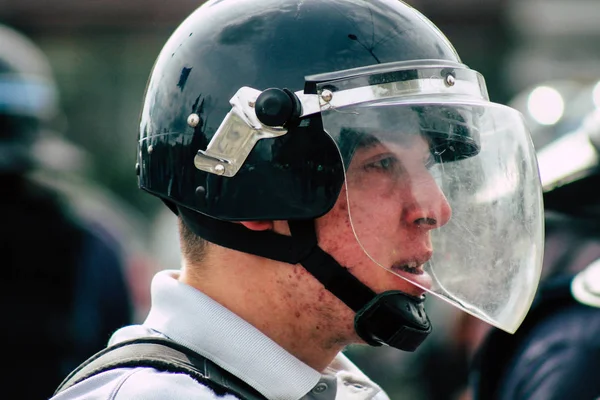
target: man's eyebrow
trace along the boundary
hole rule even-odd
[[[378,139],[372,135],[362,135],[358,141],[358,142],[356,146],[357,151],[358,149],[363,150],[375,147],[375,146],[380,145],[383,143]]]

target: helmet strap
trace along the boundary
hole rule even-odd
[[[291,236],[280,235],[271,231],[252,231],[241,225],[214,219],[178,205],[178,214],[186,225],[197,235],[208,241],[227,248],[290,264],[300,264],[330,292],[356,313],[354,324],[356,332],[367,343],[374,346],[388,345],[406,351],[414,351],[431,332],[431,325],[423,306],[423,298],[416,298],[399,291],[388,291],[377,295],[342,266],[330,255],[318,246],[314,220],[297,220],[289,221]]]

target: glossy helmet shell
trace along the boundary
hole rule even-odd
[[[291,126],[285,135],[272,139],[262,139],[255,146],[239,172],[232,178],[206,173],[194,167],[194,158],[197,152],[205,149],[231,107],[229,101],[243,85],[262,91],[268,88],[286,88],[292,91],[303,90],[306,76],[389,62],[432,59],[461,62],[453,46],[431,22],[410,6],[395,0],[218,0],[206,3],[189,16],[174,32],[158,56],[147,85],[140,125],[138,155],[139,187],[164,200],[221,220],[266,220],[313,219],[326,213],[336,201],[344,180],[343,166],[338,148],[323,130],[319,114],[304,119],[296,126]],[[195,128],[187,124],[188,117],[195,112],[200,118]]]

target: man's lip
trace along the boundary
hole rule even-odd
[[[414,267],[404,264],[394,264],[391,269],[396,272],[401,273],[403,272],[415,275],[421,275],[425,272],[424,271],[421,264],[418,264]]]
[[[432,279],[430,275],[422,269],[422,265],[412,271],[408,271],[397,267],[392,267],[390,271],[409,284],[409,287],[400,290],[417,297],[423,295],[427,291],[432,289]]]
[[[423,270],[423,265],[432,257],[432,251],[428,250],[409,258],[397,261],[391,266],[390,270],[399,276],[416,285],[422,289],[427,290],[431,289],[432,285],[431,276]],[[423,294],[422,290],[417,290],[418,294],[419,295]]]
[[[391,267],[391,269],[398,269],[403,270],[410,273],[423,274],[422,266],[431,259],[433,251],[427,250],[415,255],[411,257],[395,261]],[[406,266],[413,267],[406,270]],[[415,269],[415,272],[411,271]],[[417,272],[419,270],[422,272]]]

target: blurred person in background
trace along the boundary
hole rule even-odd
[[[532,137],[537,148],[541,178],[545,193],[545,252],[542,273],[542,282],[533,307],[519,330],[513,337],[495,329],[490,331],[473,319],[467,325],[482,338],[482,332],[487,332],[475,358],[475,367],[472,374],[472,398],[505,400],[536,399],[552,400],[567,399],[589,400],[600,398],[600,381],[597,374],[600,369],[600,190],[600,96],[599,83],[583,87],[566,98],[564,103],[567,119],[560,113],[547,121],[552,123],[540,124],[540,129],[532,128]],[[545,105],[539,112],[556,113],[557,90],[554,94],[555,84],[540,85],[548,95],[541,99]],[[575,118],[580,123],[573,129],[560,129],[573,126]],[[561,126],[552,127],[561,120]]]
[[[85,154],[53,132],[53,126],[60,117],[58,90],[47,58],[32,40],[8,26],[0,25],[0,263],[3,269],[0,292],[4,323],[0,338],[7,349],[19,349],[18,357],[9,357],[1,378],[5,386],[11,386],[21,399],[41,399],[50,397],[57,386],[72,368],[103,347],[114,330],[133,321],[133,305],[127,278],[127,254],[120,242],[124,234],[107,214],[89,205],[103,201],[96,197],[91,203],[85,201],[99,193],[73,189],[80,186],[61,180],[67,170],[72,177],[81,174],[87,164]]]

